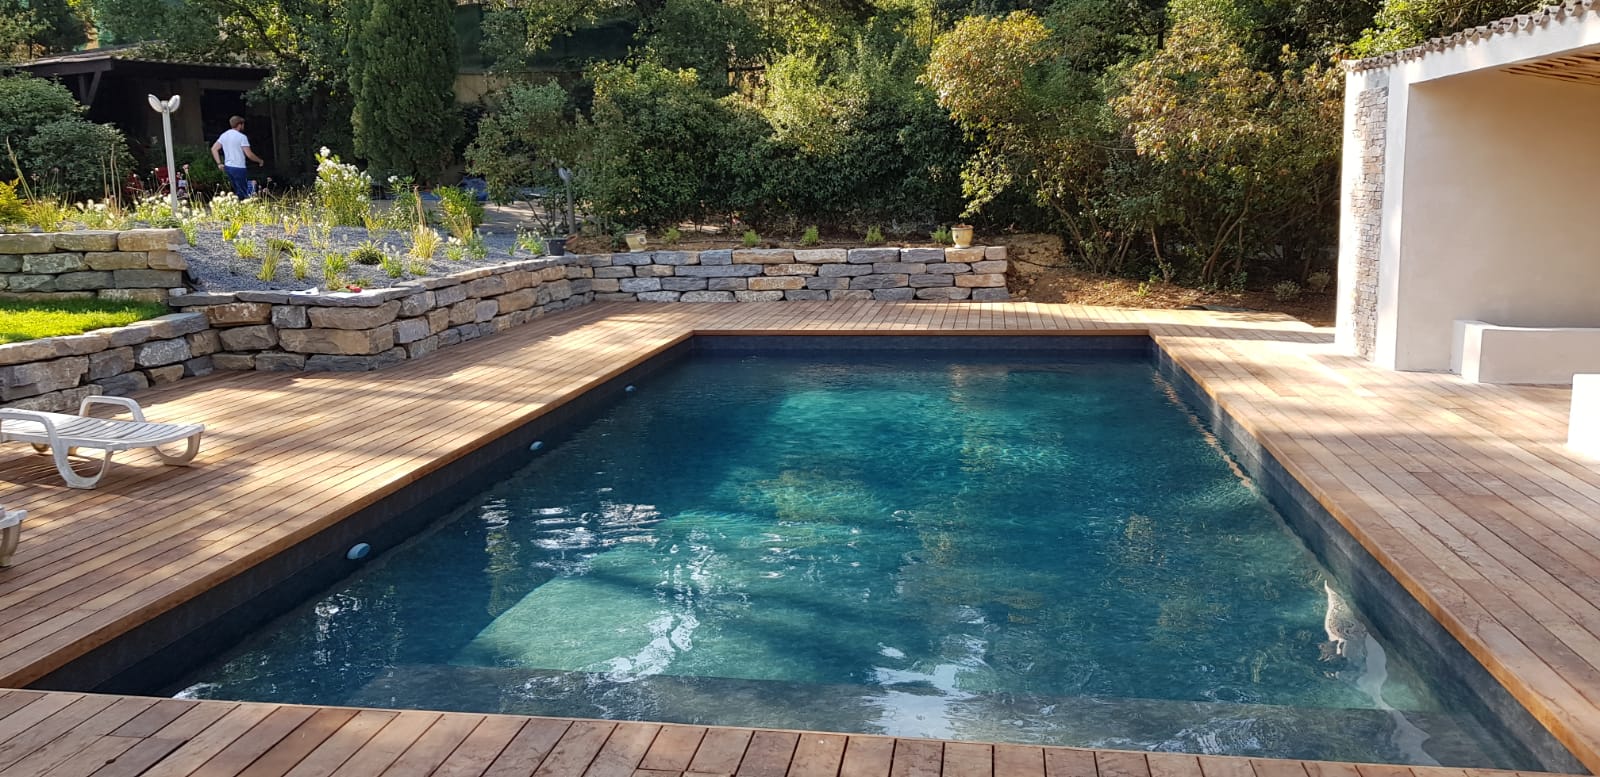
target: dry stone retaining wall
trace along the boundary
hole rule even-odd
[[[662,251],[587,256],[584,263],[593,270],[592,288],[598,301],[683,302],[716,302],[834,300],[955,300],[1000,301],[1009,299],[1005,277],[1008,265],[1004,246],[967,248],[739,249],[692,252]]]
[[[101,298],[110,300],[165,301],[170,289],[183,286],[187,262],[178,252],[186,240],[179,229],[140,229],[120,231],[92,231],[0,234],[0,298],[37,300]]]
[[[687,252],[670,251],[554,257],[508,263],[354,294],[313,294],[251,291],[212,293],[153,287],[178,312],[130,325],[82,334],[0,345],[0,406],[74,413],[83,397],[95,394],[120,395],[220,370],[375,370],[529,322],[544,315],[596,301],[715,302],[799,300],[1006,300],[1004,247],[963,249],[770,249]],[[50,235],[0,235],[0,264],[10,257],[64,256],[62,268],[114,240],[120,254],[139,255],[145,270],[182,274],[181,261],[172,248],[182,235],[175,230],[136,230],[129,232]],[[27,294],[84,294],[77,290]]]

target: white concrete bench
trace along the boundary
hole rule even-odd
[[[1600,373],[1600,328],[1574,327],[1524,327],[1495,325],[1480,321],[1456,320],[1452,348],[1452,370],[1469,382],[1504,383],[1571,384],[1576,373]]]
[[[1600,459],[1600,374],[1575,374],[1573,380],[1568,445],[1577,452]]]

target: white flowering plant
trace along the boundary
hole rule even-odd
[[[326,147],[322,147],[317,154],[317,176],[315,184],[315,203],[322,211],[327,221],[336,226],[362,226],[370,208],[372,181],[369,175],[352,164],[344,163]]]

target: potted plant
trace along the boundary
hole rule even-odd
[[[563,235],[561,236],[554,236],[545,238],[546,255],[555,256],[560,256],[565,255],[566,251],[565,246],[567,240],[567,236]]]
[[[645,250],[647,242],[647,234],[642,230],[635,230],[626,233],[624,237],[630,252],[641,252]]]
[[[956,224],[951,229],[951,237],[956,248],[967,248],[971,247],[974,235],[974,231],[972,226],[963,224]]]

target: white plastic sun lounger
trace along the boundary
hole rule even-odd
[[[27,512],[23,510],[7,510],[0,505],[0,567],[11,567],[12,558],[20,539],[22,521],[26,518]]]
[[[59,473],[70,487],[84,489],[94,488],[110,468],[114,452],[143,448],[153,448],[164,463],[171,465],[186,465],[197,455],[204,428],[200,423],[185,425],[147,422],[139,405],[133,400],[121,397],[91,396],[82,401],[78,415],[0,408],[0,442],[30,442],[38,452],[52,455]],[[68,457],[74,447],[104,451],[102,461],[97,472],[90,476],[81,476],[74,471]],[[126,421],[88,417],[87,410],[95,404],[111,405],[130,411],[135,421]],[[187,439],[187,449],[179,455],[169,455],[157,447]]]

